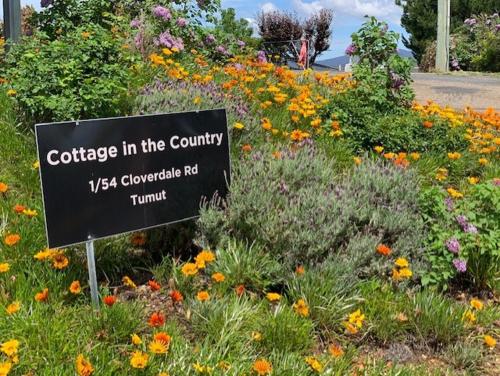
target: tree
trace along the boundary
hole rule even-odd
[[[266,44],[266,50],[274,54],[280,55],[282,64],[289,59],[297,59],[296,51],[290,48],[290,42],[295,42],[303,38],[309,41],[310,50],[309,53],[309,60],[312,64],[319,55],[328,49],[330,45],[331,32],[331,25],[333,18],[333,11],[328,9],[323,9],[303,21],[299,20],[295,14],[279,11],[263,12],[258,15],[257,22],[260,36]]]
[[[216,29],[219,30],[225,34],[230,34],[234,36],[234,38],[245,41],[252,37],[253,31],[251,27],[249,22],[245,19],[236,19],[236,13],[234,8],[230,8],[221,10],[221,18],[216,25]]]
[[[395,0],[396,4],[403,8],[403,13],[401,21],[402,25],[409,34],[409,38],[403,38],[403,42],[406,47],[412,50],[414,56],[420,64],[422,55],[429,44],[436,39],[437,29],[437,16],[438,0]],[[451,13],[450,26],[451,32],[463,24],[464,20],[474,14],[485,13],[493,13],[499,10],[500,6],[497,0],[451,0]]]

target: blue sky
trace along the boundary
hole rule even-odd
[[[257,14],[262,10],[269,10],[278,9],[296,12],[299,17],[304,18],[314,12],[323,8],[333,9],[334,13],[334,19],[332,27],[333,33],[330,50],[323,55],[322,58],[328,58],[343,55],[345,49],[350,42],[350,35],[359,28],[363,21],[364,15],[375,16],[388,22],[391,29],[396,31],[401,34],[405,33],[400,24],[401,8],[395,5],[395,0],[269,0],[222,0],[222,4],[225,8],[230,7],[235,8],[238,17],[247,19],[253,23]],[[30,4],[39,9],[40,0],[21,0],[22,5]],[[3,9],[0,2],[0,18],[2,18]],[[401,43],[399,47],[403,47]]]

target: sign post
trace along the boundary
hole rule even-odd
[[[20,38],[21,34],[21,13],[20,0],[3,0],[4,27],[4,34],[6,40],[10,40],[13,42],[18,42]]]
[[[438,0],[438,14],[437,37],[436,60],[436,71],[444,73],[449,71],[449,56],[450,34],[450,0]]]
[[[204,111],[90,120],[45,124],[37,124],[35,128],[39,160],[47,237],[49,248],[59,248],[86,242],[87,261],[92,302],[95,308],[99,309],[99,300],[94,249],[94,240],[196,218],[202,202],[216,195],[223,198],[227,195],[230,173],[229,142],[225,109]]]

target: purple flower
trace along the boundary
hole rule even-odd
[[[227,51],[225,47],[221,45],[220,45],[216,47],[216,51],[221,54],[226,55],[227,53]]]
[[[237,44],[240,48],[242,48],[246,46],[246,43],[243,41],[239,40],[238,39]]]
[[[44,8],[45,8],[53,4],[53,0],[41,0],[41,7]]]
[[[462,273],[466,272],[467,268],[467,261],[462,259],[454,259],[452,263],[458,272]]]
[[[449,251],[455,254],[458,254],[460,250],[460,245],[457,239],[455,238],[451,238],[446,241],[446,246]]]
[[[153,8],[153,13],[155,17],[161,18],[165,21],[169,21],[170,20],[172,16],[169,9],[159,5]]]
[[[130,23],[130,27],[135,29],[140,27],[141,26],[141,22],[140,20],[136,18],[137,19],[133,19]]]
[[[450,197],[446,197],[444,201],[448,211],[453,211],[454,207],[453,199]]]
[[[142,31],[139,31],[134,38],[134,41],[136,48],[141,49],[142,49],[144,40]]]
[[[345,51],[346,55],[352,56],[353,55],[357,52],[357,48],[352,42],[346,49]]]
[[[400,90],[404,83],[404,80],[398,75],[394,73],[391,73],[391,87],[396,90]]]
[[[267,60],[266,55],[264,51],[260,50],[261,51],[258,51],[257,55],[257,59],[259,63],[267,63]]]
[[[178,18],[176,22],[177,26],[181,27],[185,27],[187,24],[188,23],[186,19],[184,18]]]
[[[457,70],[457,71],[461,69],[460,66],[460,65],[457,59],[453,59],[451,63],[451,65],[453,69],[453,70]]]
[[[180,50],[184,50],[184,44],[182,39],[180,38],[173,37],[168,31],[164,31],[166,32],[161,33],[158,38],[155,39],[154,42],[157,46],[161,46],[169,48],[176,48]]]
[[[464,230],[466,233],[477,234],[478,232],[477,227],[472,224],[469,223],[464,229]]]
[[[460,215],[456,217],[456,219],[459,225],[464,229],[465,229],[468,224],[468,222],[467,218],[463,215]]]
[[[495,27],[495,31],[497,32],[500,31],[500,24],[497,24]]]
[[[214,43],[216,39],[215,39],[214,35],[210,34],[205,38],[205,42],[208,46],[209,45]]]

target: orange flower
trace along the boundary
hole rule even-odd
[[[214,261],[215,260],[215,256],[213,252],[209,250],[202,250],[195,258],[195,263],[198,269],[202,269],[205,268],[206,264],[207,264]]]
[[[146,237],[145,233],[141,233],[135,233],[131,236],[130,240],[132,245],[137,247],[140,246],[144,246],[146,242]]]
[[[150,317],[148,321],[148,324],[152,327],[158,327],[164,325],[165,321],[165,317],[162,313],[158,312],[154,312]]]
[[[0,193],[4,193],[7,192],[7,191],[9,188],[7,184],[2,182],[0,182]]]
[[[490,348],[494,348],[496,345],[496,341],[493,337],[489,335],[485,335],[484,338],[484,342],[486,346]]]
[[[242,296],[244,294],[245,290],[245,286],[242,284],[239,285],[235,287],[235,292],[238,296]]]
[[[36,301],[40,302],[44,302],[48,300],[49,291],[48,288],[44,288],[42,292],[36,293],[35,298]]]
[[[197,265],[194,263],[186,263],[186,264],[182,266],[181,270],[184,276],[193,276],[197,274],[198,270]]]
[[[80,294],[81,290],[81,286],[79,281],[77,280],[72,282],[69,288],[69,291],[73,294],[78,295],[76,294]]]
[[[76,359],[76,366],[77,374],[80,376],[91,376],[94,371],[94,369],[91,363],[86,359],[84,357],[82,354],[79,354]]]
[[[432,128],[433,127],[433,123],[430,121],[424,121],[423,124],[424,127],[428,129]]]
[[[202,302],[210,299],[210,296],[208,292],[206,291],[201,291],[197,293],[197,300]]]
[[[344,352],[341,346],[337,344],[333,344],[329,346],[328,350],[331,355],[335,358],[341,357],[344,353]]]
[[[250,144],[246,144],[242,146],[242,151],[245,152],[250,152],[252,150],[252,146]]]
[[[264,359],[259,359],[254,362],[252,369],[258,376],[264,376],[269,375],[272,371],[272,364],[266,360]]]
[[[57,269],[61,270],[67,267],[69,263],[69,261],[67,257],[62,253],[57,253],[53,256],[52,260],[53,264],[52,264],[55,269]]]
[[[114,305],[117,301],[117,300],[116,296],[108,296],[110,295],[106,296],[103,299],[104,304],[110,307]]]
[[[183,301],[183,296],[181,292],[177,290],[172,290],[169,295],[172,300],[174,304]]]
[[[15,205],[13,209],[16,213],[20,214],[24,212],[23,211],[27,208],[25,206],[18,204],[16,205]]]
[[[16,234],[8,234],[4,239],[4,243],[8,246],[13,246],[19,242],[21,238],[20,235]]]
[[[216,282],[223,282],[225,280],[225,276],[221,273],[219,272],[212,274],[212,279]]]
[[[362,162],[362,159],[359,157],[353,157],[354,163],[359,166]]]
[[[159,283],[153,280],[149,280],[151,281],[148,281],[148,285],[152,291],[156,291],[160,290],[161,286]]]
[[[159,332],[155,334],[154,335],[154,340],[162,343],[166,345],[169,345],[171,341],[171,336],[164,332]]]
[[[303,275],[305,273],[305,269],[304,266],[300,265],[299,264],[296,268],[295,272],[299,275]]]
[[[389,247],[383,244],[381,244],[377,246],[377,249],[376,249],[379,254],[386,256],[390,255],[392,251]]]

